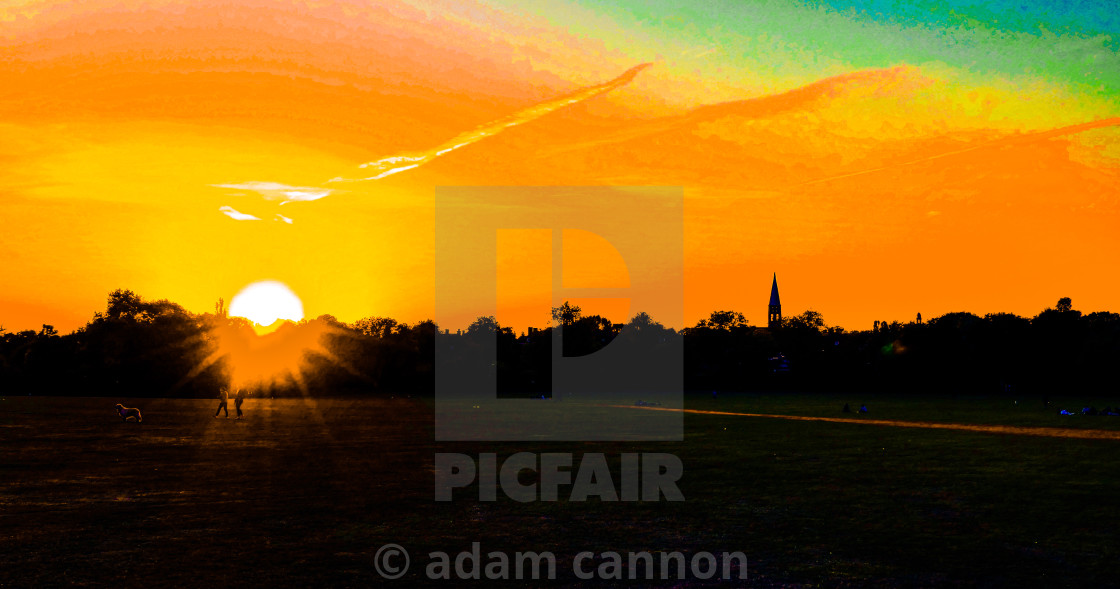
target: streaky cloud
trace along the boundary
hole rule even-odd
[[[219,208],[219,211],[232,219],[240,221],[258,221],[262,219],[255,216],[237,211],[230,206],[226,205]]]
[[[342,177],[332,178],[326,182],[375,181],[416,168],[448,153],[497,134],[506,129],[535,120],[562,108],[582,102],[630,83],[638,73],[653,64],[643,63],[631,68],[619,76],[605,83],[580,89],[572,93],[537,104],[458,135],[440,145],[421,153],[393,155],[360,165],[360,169],[369,169],[378,173],[364,178],[350,179]],[[291,186],[275,182],[252,182],[211,185],[215,187],[255,192],[265,199],[271,201],[278,201],[281,206],[290,202],[304,202],[318,200],[335,192],[331,188]],[[221,209],[224,214],[238,220],[261,220],[255,216],[241,213],[227,206]],[[276,213],[273,220],[293,225],[293,218]]]
[[[376,180],[401,172],[418,167],[418,166],[422,164],[410,164],[412,165],[403,166],[392,168],[379,174],[376,176],[366,179],[369,180]]]
[[[727,116],[754,118],[772,117],[783,113],[812,109],[819,101],[837,96],[854,86],[865,86],[878,84],[917,75],[917,68],[905,65],[891,67],[858,70],[821,79],[787,91],[740,100],[710,104],[695,108],[686,117],[691,120],[703,119],[707,120]]]
[[[630,83],[642,71],[653,63],[643,63],[631,68],[619,76],[605,83],[583,88],[576,91],[529,107],[460,134],[441,144],[424,152],[394,155],[360,165],[361,169],[372,169],[379,173],[369,177],[353,179],[335,178],[329,182],[348,181],[368,181],[379,180],[388,176],[416,168],[448,153],[500,133],[506,129],[532,121],[565,107],[582,102]]]
[[[900,65],[888,68],[863,69],[826,78],[782,92],[738,100],[701,105],[683,113],[657,118],[637,127],[599,136],[590,140],[546,149],[541,153],[541,157],[550,157],[573,151],[643,139],[653,140],[658,135],[677,132],[685,126],[730,117],[749,119],[762,119],[787,113],[811,111],[823,101],[840,94],[850,87],[870,86],[914,75],[917,70],[910,66]]]
[[[214,187],[256,192],[267,201],[278,201],[281,205],[291,202],[307,202],[321,199],[332,194],[333,190],[328,188],[291,186],[274,182],[245,182],[236,184],[213,184]]]

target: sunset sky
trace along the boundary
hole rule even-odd
[[[1080,311],[1120,310],[1120,14],[1115,2],[992,1],[736,2],[439,1],[247,0],[5,0],[0,3],[0,325],[11,332],[51,323],[64,333],[84,325],[118,287],[204,313],[257,280],[279,280],[298,295],[308,318],[328,313],[346,322],[376,314],[412,323],[433,316],[433,201],[439,186],[677,186],[684,192],[684,325],[691,325],[715,310],[741,310],[754,325],[765,324],[772,273],[777,272],[785,314],[818,310],[828,324],[867,330],[875,320],[908,320],[954,311],[1036,313],[1067,295]],[[528,291],[505,297],[514,328],[546,314],[530,310],[540,297]],[[528,255],[517,245],[500,251],[499,268]],[[604,253],[604,285],[620,272],[618,260]],[[620,208],[611,215],[625,224],[636,212]]]

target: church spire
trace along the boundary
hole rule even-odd
[[[768,327],[772,329],[777,328],[781,326],[781,307],[776,275],[776,271],[774,274],[771,293],[768,308]]]

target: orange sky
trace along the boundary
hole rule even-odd
[[[257,0],[235,3],[168,0],[69,2],[17,0],[0,9],[0,325],[11,331],[53,324],[65,333],[86,323],[115,288],[129,288],[146,298],[168,298],[201,313],[256,280],[280,280],[301,297],[308,317],[329,313],[347,322],[373,314],[413,322],[433,316],[433,193],[438,185],[604,185],[681,186],[684,193],[685,325],[719,309],[741,310],[753,324],[764,324],[771,274],[777,271],[786,315],[812,308],[833,325],[866,330],[874,320],[907,320],[961,310],[1032,315],[1067,295],[1081,311],[1119,310],[1120,108],[1111,75],[1117,52],[1094,33],[1032,34],[904,21],[868,21],[842,11],[774,1],[765,32],[731,29],[672,14],[639,15],[552,1],[526,11],[504,3],[372,2]],[[542,298],[529,290],[500,295],[507,320],[520,330]],[[1058,51],[1073,64],[1048,66],[1037,56]],[[983,61],[997,41],[1009,56],[996,64]],[[617,210],[619,224],[633,212]]]

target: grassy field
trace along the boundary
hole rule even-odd
[[[629,443],[434,443],[430,402],[407,399],[248,400],[245,421],[212,418],[217,401],[97,399],[19,397],[0,400],[0,587],[82,586],[460,586],[464,581],[428,581],[422,573],[428,551],[456,553],[480,541],[483,551],[552,551],[559,559],[557,586],[601,586],[607,583],[576,580],[569,570],[572,557],[580,551],[743,551],[750,560],[748,586],[860,587],[935,586],[1117,586],[1120,557],[1120,439],[1083,439],[714,415],[685,415],[685,442]],[[603,452],[616,456],[622,452],[672,452],[684,461],[683,503],[514,502],[499,494],[498,502],[478,502],[476,488],[464,489],[451,504],[433,502],[433,453]],[[1120,399],[1053,399],[1049,409],[1032,400],[875,395],[725,394],[687,399],[687,409],[841,418],[841,405],[867,403],[873,419],[1120,431],[1120,417],[1057,416],[1055,409],[1120,404]],[[411,573],[397,582],[383,581],[371,566],[376,549],[393,541],[412,553]],[[112,409],[116,401],[143,409],[144,424],[122,423]],[[504,586],[542,586],[542,581],[509,581]],[[664,586],[692,586],[701,583],[673,581]]]

